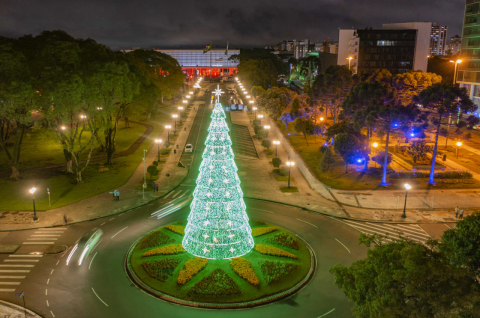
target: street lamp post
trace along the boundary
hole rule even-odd
[[[275,145],[276,149],[275,153],[275,157],[278,157],[278,146],[280,143],[280,141],[276,140],[274,140],[273,143]]]
[[[257,107],[252,107],[252,111],[253,109],[255,113],[255,119],[257,119],[257,113],[256,115]]]
[[[402,216],[400,217],[405,218],[406,218],[406,208],[407,200],[408,190],[412,189],[410,185],[406,183],[405,185],[404,183],[405,190],[406,188],[405,199],[404,210]]]
[[[180,121],[179,119],[180,125],[182,123],[182,119],[181,115],[184,109],[184,108],[180,106],[179,108],[178,106],[178,109],[180,113]]]
[[[174,127],[174,135],[176,135],[176,120],[178,117],[177,113],[176,115],[175,113],[173,116],[172,114],[172,119],[173,117],[175,122]]]
[[[451,60],[450,61],[450,62],[455,64],[454,73],[454,77],[453,84],[456,85],[456,79],[457,69],[457,65],[463,61],[459,59],[455,61]]]
[[[350,70],[351,64],[351,60],[354,58],[350,56],[351,57],[346,58],[348,59],[349,66],[349,70]]]
[[[266,130],[266,138],[268,138],[268,134],[270,127],[269,125],[264,125],[264,129]]]
[[[169,142],[169,130],[171,129],[171,125],[166,125],[165,127],[167,130],[167,142]]]
[[[287,161],[286,163],[289,168],[288,183],[288,188],[290,188],[290,179],[291,171],[291,167],[293,167],[295,163],[292,161]]]
[[[376,149],[378,147],[378,143],[377,142],[373,142],[372,145],[372,147]],[[376,167],[376,161],[374,161],[375,163],[375,169]],[[373,153],[372,149],[371,152],[372,153]]]
[[[32,195],[33,205],[34,216],[33,217],[33,221],[37,221],[38,219],[36,214],[35,199],[34,192],[35,194],[36,188],[34,187],[29,190],[29,191]]]
[[[456,158],[458,159],[459,148],[462,146],[462,142],[458,141],[456,144]]]
[[[83,129],[85,129],[85,120],[87,116],[86,115],[82,115],[80,116],[82,119],[83,125]]]
[[[263,115],[258,115],[258,117],[260,120],[260,126],[261,124],[261,120],[263,117]]]
[[[155,139],[155,143],[157,143],[157,148],[158,160],[159,165],[160,163],[160,153],[159,148],[162,141],[161,139]]]

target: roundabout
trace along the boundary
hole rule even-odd
[[[158,298],[187,306],[209,308],[240,308],[251,307],[269,303],[286,297],[295,293],[309,282],[315,271],[316,260],[312,248],[299,237],[280,227],[254,220],[249,222],[252,229],[255,244],[255,248],[243,256],[229,259],[210,260],[193,256],[184,250],[181,243],[184,235],[184,222],[179,222],[159,228],[138,239],[129,250],[125,262],[126,269],[133,282],[139,287]]]

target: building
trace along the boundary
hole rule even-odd
[[[427,68],[431,28],[431,23],[425,22],[414,22],[410,23],[404,23],[384,24],[382,30],[364,29],[366,30],[343,29],[339,29],[338,55],[337,65],[349,65],[353,73],[371,73],[378,69],[388,69],[392,74],[402,73],[412,70],[418,70],[426,72]]]
[[[465,87],[469,93],[471,98],[476,105],[480,106],[480,0],[467,0],[465,10],[461,43],[460,58],[462,61],[458,66],[456,77],[456,81],[461,87]]]
[[[456,35],[455,36],[450,38],[450,41],[447,47],[447,54],[450,55],[455,55],[459,53],[460,51],[461,46],[461,42],[462,38],[460,36]]]
[[[330,45],[329,52],[327,52],[325,53],[338,54],[338,43],[331,43]]]
[[[293,48],[294,54],[294,58],[299,59],[306,57],[308,52],[309,52],[314,49],[315,44],[310,41],[309,39],[304,39],[306,40],[296,41],[295,40]]]
[[[177,60],[185,74],[186,74],[191,78],[195,76],[216,77],[226,77],[234,75],[238,72],[238,62],[229,60],[229,57],[240,54],[240,50],[236,49],[228,49],[228,57],[225,53],[225,49],[213,49],[205,53],[204,54],[203,49],[156,49],[154,50],[171,56]]]
[[[432,55],[444,55],[446,54],[447,44],[447,33],[448,27],[446,26],[442,26],[435,24],[437,23],[432,23],[431,27],[430,48],[430,52],[428,52]]]

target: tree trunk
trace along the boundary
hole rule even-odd
[[[442,116],[442,114],[439,115],[439,120],[437,125],[437,129],[435,139],[435,143],[432,155],[432,159],[430,175],[428,184],[432,185],[435,184],[434,179],[435,167],[437,151],[439,134],[440,127]]]
[[[388,150],[389,142],[390,128],[387,129],[386,140],[385,153],[383,171],[382,180],[381,185],[385,185],[384,186],[388,185],[386,177],[387,177],[387,173],[388,157]]]
[[[20,175],[19,170],[17,166],[11,166],[12,173],[11,174],[10,179],[17,180],[21,179],[20,178]]]
[[[97,141],[99,144],[100,148],[100,152],[104,152],[105,151],[105,147],[101,139],[100,140],[100,136],[97,134],[95,134],[95,137]]]
[[[2,138],[0,141],[1,146],[7,156],[9,164],[12,170],[12,174],[11,174],[10,178],[14,180],[19,180],[20,176],[19,171],[19,162],[21,146],[25,129],[24,125],[17,122],[15,136],[14,144],[13,153],[8,150],[5,139]]]
[[[63,149],[64,155],[66,162],[66,173],[69,174],[73,174],[72,163],[72,155],[67,149]]]
[[[308,143],[307,136],[304,132],[304,136],[306,141],[307,147],[308,145]]]

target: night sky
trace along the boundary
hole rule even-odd
[[[465,0],[266,0],[217,1],[205,0],[8,0],[0,0],[0,36],[17,37],[27,34],[38,35],[41,31],[61,29],[78,38],[91,38],[114,49],[128,48],[134,46],[145,48],[202,48],[212,40],[214,48],[223,48],[228,40],[231,48],[262,47],[267,44],[273,45],[282,40],[309,38],[313,40],[338,39],[338,28],[349,28],[354,27],[360,29],[367,27],[381,28],[382,23],[421,21],[435,22],[449,27],[448,37],[461,33]]]

